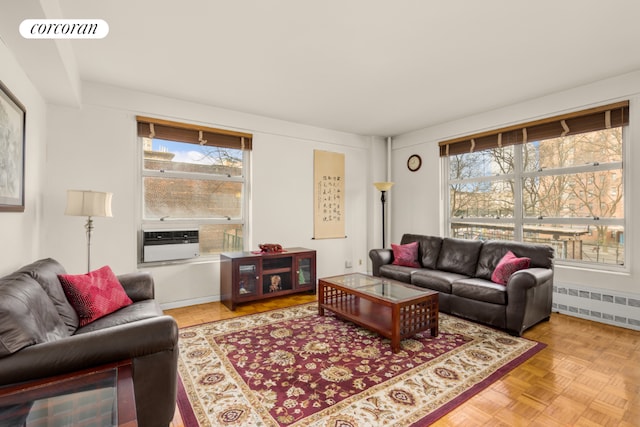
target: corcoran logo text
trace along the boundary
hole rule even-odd
[[[19,29],[20,33],[24,38],[33,39],[100,39],[106,37],[109,31],[109,26],[106,21],[99,19],[25,19],[20,25]]]

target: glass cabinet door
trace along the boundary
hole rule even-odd
[[[237,297],[240,298],[257,295],[259,292],[260,279],[259,270],[257,262],[242,262],[238,264],[238,276]]]
[[[315,285],[312,283],[313,271],[313,263],[311,257],[297,257],[296,276],[296,282],[298,287],[309,287]]]

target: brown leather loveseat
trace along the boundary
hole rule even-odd
[[[372,249],[369,254],[373,265],[373,275],[393,279],[439,292],[439,307],[440,311],[505,330],[514,335],[520,336],[525,330],[541,321],[549,319],[551,312],[553,284],[553,248],[546,245],[494,240],[480,241],[411,234],[404,234],[401,240],[401,245],[418,242],[417,266],[394,265],[394,252],[390,249]],[[530,258],[530,267],[513,273],[505,285],[492,282],[492,274],[499,262],[509,250],[518,257]]]
[[[118,280],[133,303],[79,328],[78,316],[66,297],[58,276],[65,273],[63,266],[53,259],[42,259],[0,279],[0,388],[18,383],[87,369],[126,360],[131,361],[138,422],[140,426],[168,426],[174,416],[177,385],[178,329],[174,318],[163,314],[154,297],[154,284],[151,274],[138,272],[117,276]]]

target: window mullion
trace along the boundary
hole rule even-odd
[[[445,236],[451,237],[452,215],[451,217],[450,183],[451,185],[450,174],[450,161],[451,157],[443,157],[442,180],[441,182],[445,183],[444,190],[442,197],[443,203],[443,218],[445,218],[445,226],[443,231]]]
[[[524,170],[523,161],[522,145],[520,145],[515,147],[514,152],[514,216],[514,241],[523,241],[523,218],[524,214],[523,199],[523,168]]]
[[[591,164],[559,168],[547,169],[531,172],[523,172],[523,177],[542,176],[567,175],[575,175],[581,173],[608,171],[622,169],[622,162],[610,162],[606,163]]]
[[[165,178],[188,179],[192,179],[212,181],[244,182],[244,176],[238,176],[220,175],[201,173],[191,173],[170,171],[143,170],[143,176],[148,177]]]

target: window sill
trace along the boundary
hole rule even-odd
[[[577,271],[598,274],[618,275],[624,277],[630,277],[631,273],[628,266],[604,265],[598,267],[591,265],[584,265],[577,263],[565,262],[558,260],[554,260],[554,268],[570,271]]]
[[[138,269],[165,267],[183,265],[191,265],[202,264],[217,263],[221,260],[219,255],[209,255],[207,256],[201,256],[197,258],[182,259],[176,260],[157,261],[149,262],[138,261],[137,266]]]

